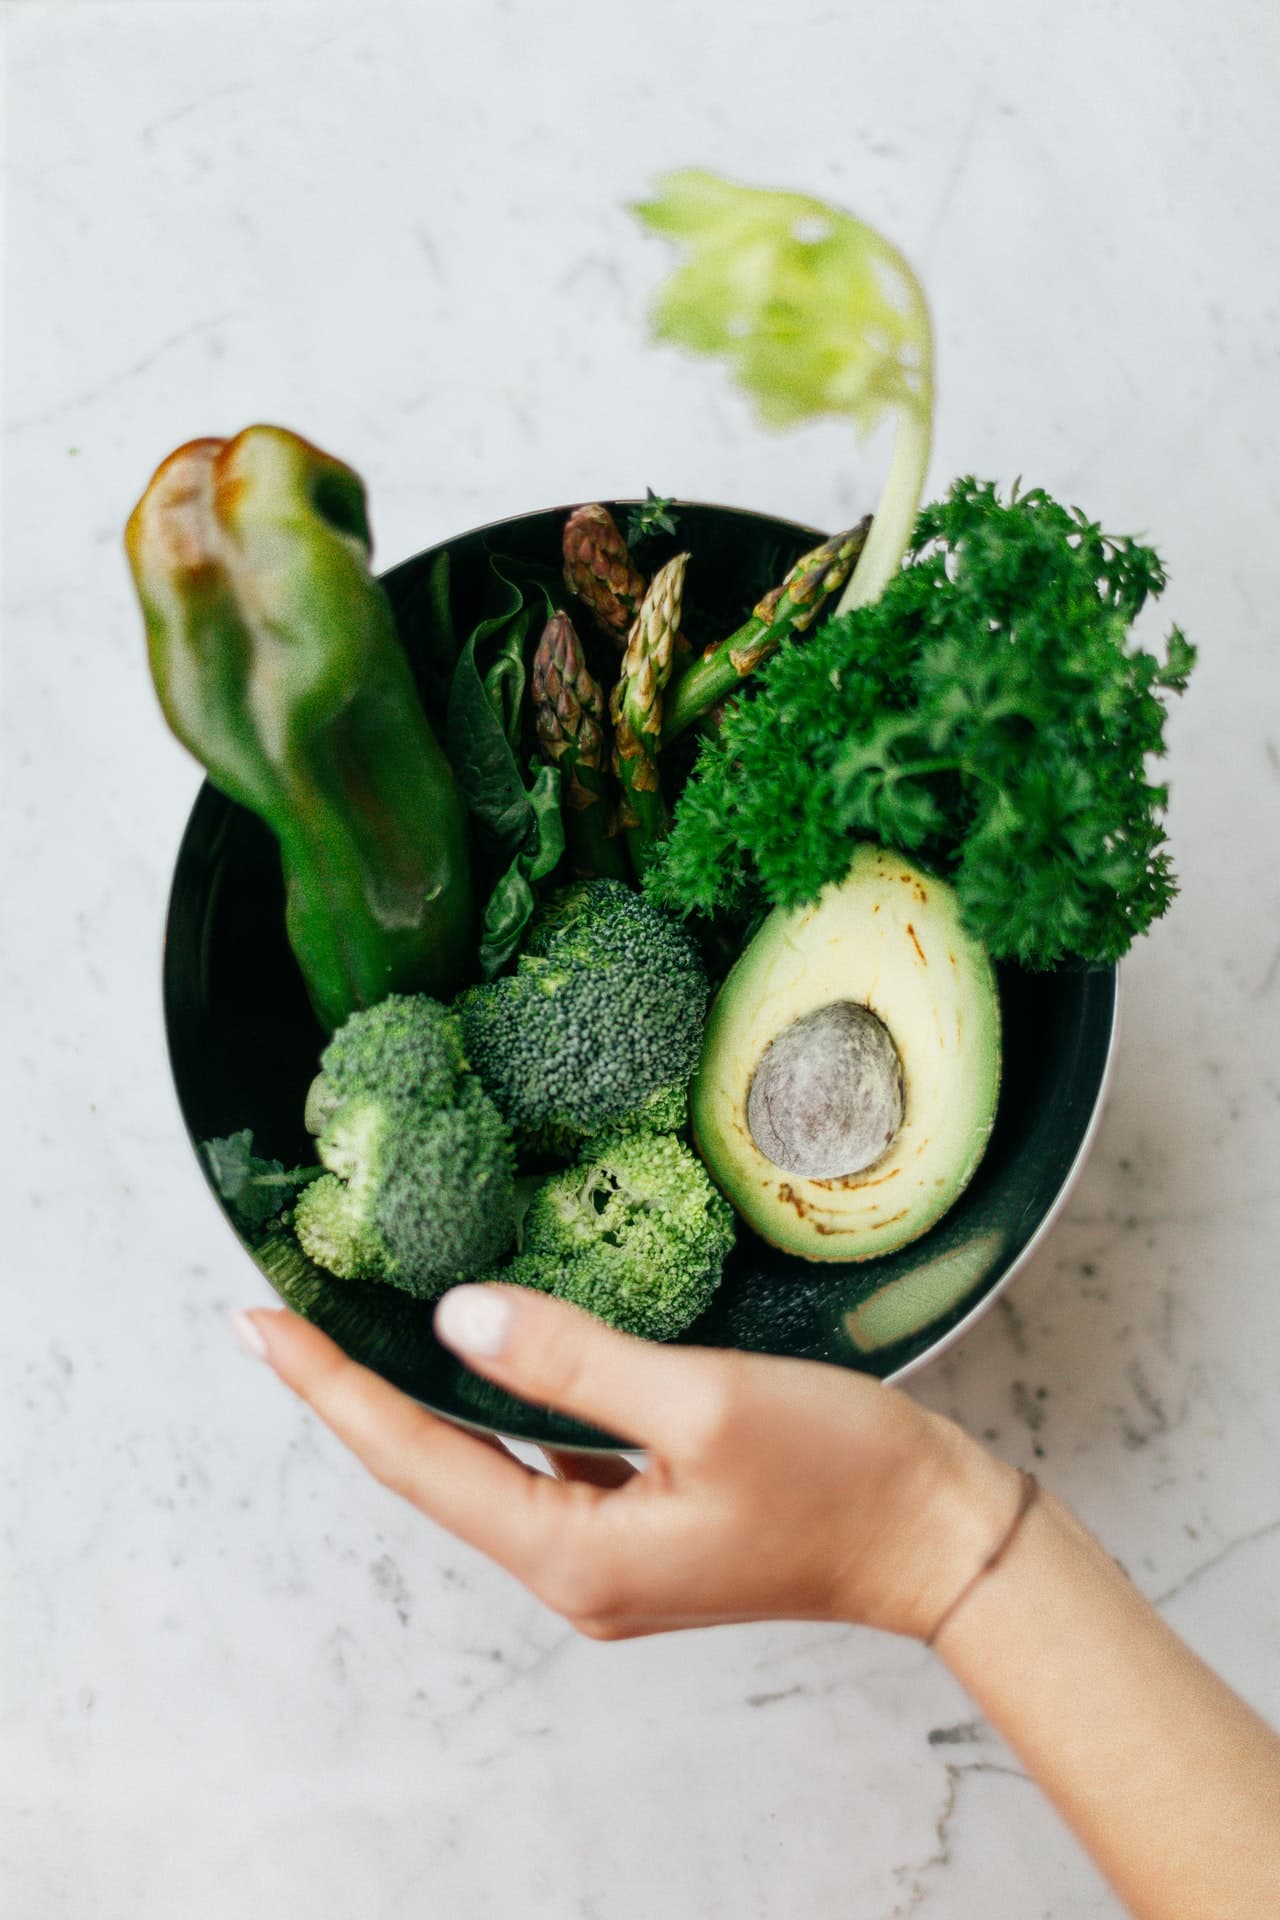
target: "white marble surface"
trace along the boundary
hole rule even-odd
[[[268,418],[298,426],[366,473],[385,563],[477,521],[554,500],[659,489],[840,523],[870,503],[883,448],[858,449],[836,426],[769,440],[714,373],[646,346],[641,314],[663,259],[620,209],[667,166],[693,163],[842,198],[886,227],[916,259],[937,306],[941,405],[933,482],[965,469],[1041,482],[1161,546],[1172,573],[1166,608],[1203,648],[1193,690],[1173,724],[1171,823],[1184,897],[1131,963],[1115,1095],[1088,1173],[1052,1242],[957,1354],[913,1384],[1070,1498],[1184,1633],[1271,1717],[1280,1717],[1280,1178],[1280,672],[1277,29],[1269,0],[1209,9],[1185,0],[816,3],[584,8],[562,0],[364,6],[13,0],[3,11],[5,160],[2,955],[5,1305],[0,1374],[0,1909],[14,1920],[223,1920],[230,1914],[309,1920],[841,1917],[1083,1920],[1115,1908],[1017,1767],[926,1653],[873,1635],[780,1624],[607,1648],[579,1641],[504,1578],[397,1504],[231,1343],[226,1308],[266,1296],[210,1208],[178,1125],[161,1046],[156,969],[167,876],[198,773],[164,732],[149,690],[118,534],[155,461],[179,440]]]

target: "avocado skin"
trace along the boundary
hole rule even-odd
[[[953,890],[895,852],[867,844],[856,849],[844,881],[824,889],[816,903],[770,914],[725,980],[711,1010],[690,1102],[694,1141],[713,1178],[740,1215],[762,1239],[784,1251],[813,1262],[857,1262],[895,1251],[921,1236],[952,1207],[981,1161],[995,1118],[1000,1082],[1000,1007],[994,971],[984,948],[964,930]],[[848,1176],[814,1179],[779,1168],[759,1150],[747,1122],[748,1099],[756,1065],[781,1032],[818,1009],[843,1001],[868,1007],[887,1027],[902,1062],[904,1121],[886,1151],[874,1164]]]

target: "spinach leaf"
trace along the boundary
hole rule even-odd
[[[464,646],[450,687],[446,744],[454,772],[477,829],[491,889],[483,911],[479,957],[484,977],[491,979],[514,954],[536,903],[535,885],[553,872],[565,849],[558,769],[531,761],[527,778],[522,768],[521,737],[525,717],[526,647],[546,588],[525,591],[511,562],[492,559],[489,566],[496,585],[496,610],[478,623]]]
[[[522,590],[493,564],[492,571],[499,585],[499,610],[478,623],[463,648],[450,688],[446,735],[448,756],[467,805],[478,826],[502,848],[511,852],[521,844],[528,829],[529,806],[509,726],[513,732],[510,659],[494,673],[495,657],[506,643],[520,660],[532,617]]]
[[[527,679],[524,661],[524,644],[529,624],[527,619],[519,617],[512,621],[493,661],[484,675],[484,690],[491,706],[502,727],[513,755],[519,753],[522,713],[522,701]]]
[[[550,876],[562,858],[565,843],[560,794],[560,770],[545,764],[536,766],[528,795],[533,821],[530,837],[494,887],[484,914],[479,960],[486,978],[492,978],[515,953],[536,904],[535,883]]]

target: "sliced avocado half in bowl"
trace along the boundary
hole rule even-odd
[[[953,1206],[981,1162],[995,1119],[1000,1079],[1000,1005],[994,969],[983,947],[965,931],[953,890],[896,853],[866,844],[855,851],[847,877],[809,906],[771,914],[727,977],[711,1011],[691,1100],[694,1135],[704,1159],[741,1216],[774,1247],[810,1261],[865,1260],[898,1251],[920,1237]]]

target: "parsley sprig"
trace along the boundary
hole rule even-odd
[[[759,672],[753,693],[728,711],[718,738],[705,742],[648,885],[664,904],[685,911],[806,904],[846,872],[854,843],[871,839],[920,857],[953,881],[968,925],[996,957],[1043,969],[1068,961],[1112,962],[1169,906],[1176,890],[1162,825],[1168,789],[1148,778],[1147,761],[1164,753],[1165,696],[1184,690],[1195,650],[1174,627],[1163,660],[1131,644],[1129,629],[1140,610],[1166,583],[1158,555],[1138,542],[1106,536],[1098,525],[1037,489],[1001,500],[994,485],[966,477],[918,518],[909,561],[873,604],[834,618],[805,642],[787,648]]]

